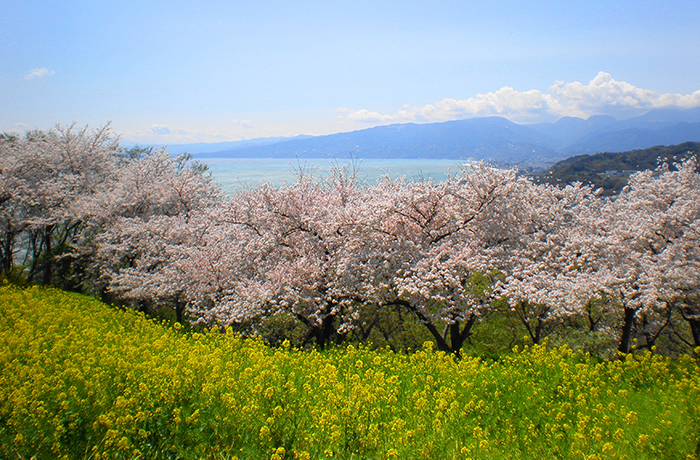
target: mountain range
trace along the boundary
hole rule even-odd
[[[196,158],[283,158],[297,156],[301,158],[418,158],[426,159],[485,160],[499,165],[542,168],[574,155],[625,151],[700,140],[700,108],[686,110],[674,109],[654,109],[643,115],[621,120],[603,114],[585,119],[565,116],[554,123],[518,124],[501,117],[488,117],[424,124],[411,123],[386,125],[350,132],[319,136],[299,136],[292,138],[263,138],[231,143],[174,145],[167,148],[172,153],[189,152]]]

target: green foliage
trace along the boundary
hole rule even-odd
[[[269,345],[274,346],[278,346],[286,340],[298,347],[304,347],[308,329],[301,322],[297,320],[290,314],[284,311],[281,311],[276,314],[265,318],[254,328],[255,324],[239,324],[237,329],[241,332],[247,335],[258,333],[265,341]]]
[[[415,316],[401,307],[380,307],[372,304],[363,306],[362,316],[362,323],[358,325],[356,329],[352,330],[348,338],[349,343],[362,344],[374,349],[384,349],[388,348],[396,352],[405,352],[421,348],[423,343],[433,340],[426,328],[417,320]]]
[[[131,311],[117,311],[85,296],[36,287],[25,289],[0,286],[0,458],[132,458],[293,459],[350,458],[595,459],[612,458],[659,459],[698,458],[700,407],[699,362],[687,355],[675,361],[650,352],[602,362],[566,348],[522,347],[498,360],[488,362],[469,357],[459,360],[426,347],[411,354],[374,351],[362,346],[303,351],[283,342],[276,349],[254,339],[242,339],[229,329],[226,334],[186,331],[177,323],[170,328]]]
[[[525,329],[505,301],[501,301],[497,308],[474,327],[473,334],[463,348],[464,355],[479,357],[483,359],[496,360],[505,355],[509,354],[514,347],[522,348],[532,343],[531,342]]]
[[[602,195],[615,195],[628,183],[629,171],[655,170],[661,163],[668,163],[673,170],[673,164],[700,153],[700,143],[694,142],[687,142],[673,146],[658,146],[646,149],[615,153],[607,152],[598,153],[593,155],[581,155],[568,158],[555,164],[546,172],[535,177],[536,181],[558,185],[563,185],[578,182],[592,185],[596,188],[603,188]],[[615,175],[605,174],[609,171],[614,171]]]
[[[4,285],[12,285],[20,287],[27,287],[32,285],[27,279],[26,274],[23,267],[18,266],[13,268],[10,270],[5,272],[0,275],[0,282]]]
[[[593,297],[580,314],[568,316],[564,318],[549,317],[542,326],[540,340],[546,337],[551,345],[568,347],[576,351],[601,359],[612,359],[617,353],[619,324],[622,319],[609,299]],[[506,299],[491,300],[490,313],[479,318],[460,351],[462,355],[494,360],[506,355],[516,346],[521,347],[534,344],[532,336],[538,324],[538,313],[548,310],[540,305],[520,305],[512,308]],[[421,348],[423,343],[435,340],[418,318],[403,307],[381,307],[369,304],[361,307],[361,320],[344,335],[335,334],[332,343],[360,345],[376,350],[389,349],[395,352],[406,353]],[[655,347],[657,353],[667,356],[675,357],[692,352],[692,336],[687,322],[677,307],[668,307],[666,326],[652,328],[653,336],[649,336],[645,328],[645,315],[641,314],[635,332],[637,344],[632,352],[637,353]],[[260,336],[268,345],[277,346],[286,340],[295,347],[308,349],[316,345],[309,334],[308,327],[288,313],[282,312],[258,322],[251,321],[234,325],[235,331],[246,336]],[[472,277],[470,288],[475,295],[484,296],[489,287],[488,278],[477,274]],[[449,329],[446,329],[446,340],[450,339]],[[152,317],[155,312],[142,310]],[[159,319],[166,318],[160,314]]]

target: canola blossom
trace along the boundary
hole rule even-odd
[[[91,298],[52,289],[0,287],[0,458],[115,459],[125,458],[300,459],[506,459],[570,458],[575,459],[698,459],[700,446],[700,367],[696,357],[686,356],[674,360],[650,353],[601,362],[564,348],[535,347],[518,350],[494,362],[466,357],[460,360],[427,347],[404,355],[351,346],[321,352],[301,350],[286,345],[274,349],[255,339],[243,339],[233,334],[189,332],[154,322],[135,312],[115,310]]]

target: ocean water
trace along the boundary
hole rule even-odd
[[[215,180],[226,192],[231,193],[246,187],[252,187],[266,183],[270,183],[274,186],[294,183],[300,168],[309,171],[315,170],[319,176],[324,176],[334,164],[344,165],[349,164],[349,160],[309,159],[260,159],[234,158],[197,158],[202,162],[207,164]],[[444,180],[448,174],[459,174],[459,165],[464,163],[457,160],[399,159],[368,159],[356,161],[359,180],[373,184],[381,176],[388,175],[392,178],[405,177],[409,180],[430,179],[437,181]]]

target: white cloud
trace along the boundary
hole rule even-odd
[[[163,135],[170,135],[171,133],[170,129],[167,126],[163,125],[152,125],[151,130],[154,134]]]
[[[690,95],[671,94],[671,93],[660,94],[652,90],[640,88],[628,83],[614,80],[610,74],[604,72],[600,72],[587,86],[579,82],[566,83],[559,81],[549,89],[556,99],[562,102],[564,114],[571,114],[579,116],[602,112],[606,113],[633,109],[644,110],[673,107],[682,108],[691,108],[700,106],[700,90]]]
[[[254,127],[251,121],[247,120],[242,120],[234,119],[230,121],[235,125],[240,126],[246,129],[250,129]]]
[[[221,142],[226,141],[241,140],[240,129],[232,128],[228,124],[228,130],[224,129],[220,126],[180,126],[171,129],[168,125],[162,124],[151,125],[147,128],[141,128],[137,126],[131,127],[125,127],[120,130],[123,139],[140,144],[166,144],[170,145],[191,143],[208,142]]]
[[[25,79],[41,78],[47,76],[56,74],[55,73],[55,72],[44,67],[40,68],[36,68],[32,70],[29,74],[25,75]]]
[[[496,91],[461,100],[448,98],[422,107],[413,107],[407,106],[393,114],[383,114],[366,109],[354,110],[343,108],[337,109],[343,118],[351,121],[372,122],[433,122],[493,115],[503,116],[518,121],[536,121],[564,116],[588,117],[597,114],[625,115],[655,108],[674,107],[686,109],[700,106],[700,90],[689,95],[671,94],[660,94],[652,90],[639,88],[628,83],[614,80],[611,75],[605,72],[599,72],[597,76],[586,85],[580,82],[565,83],[559,80],[545,93],[538,90],[519,91],[507,86]]]

